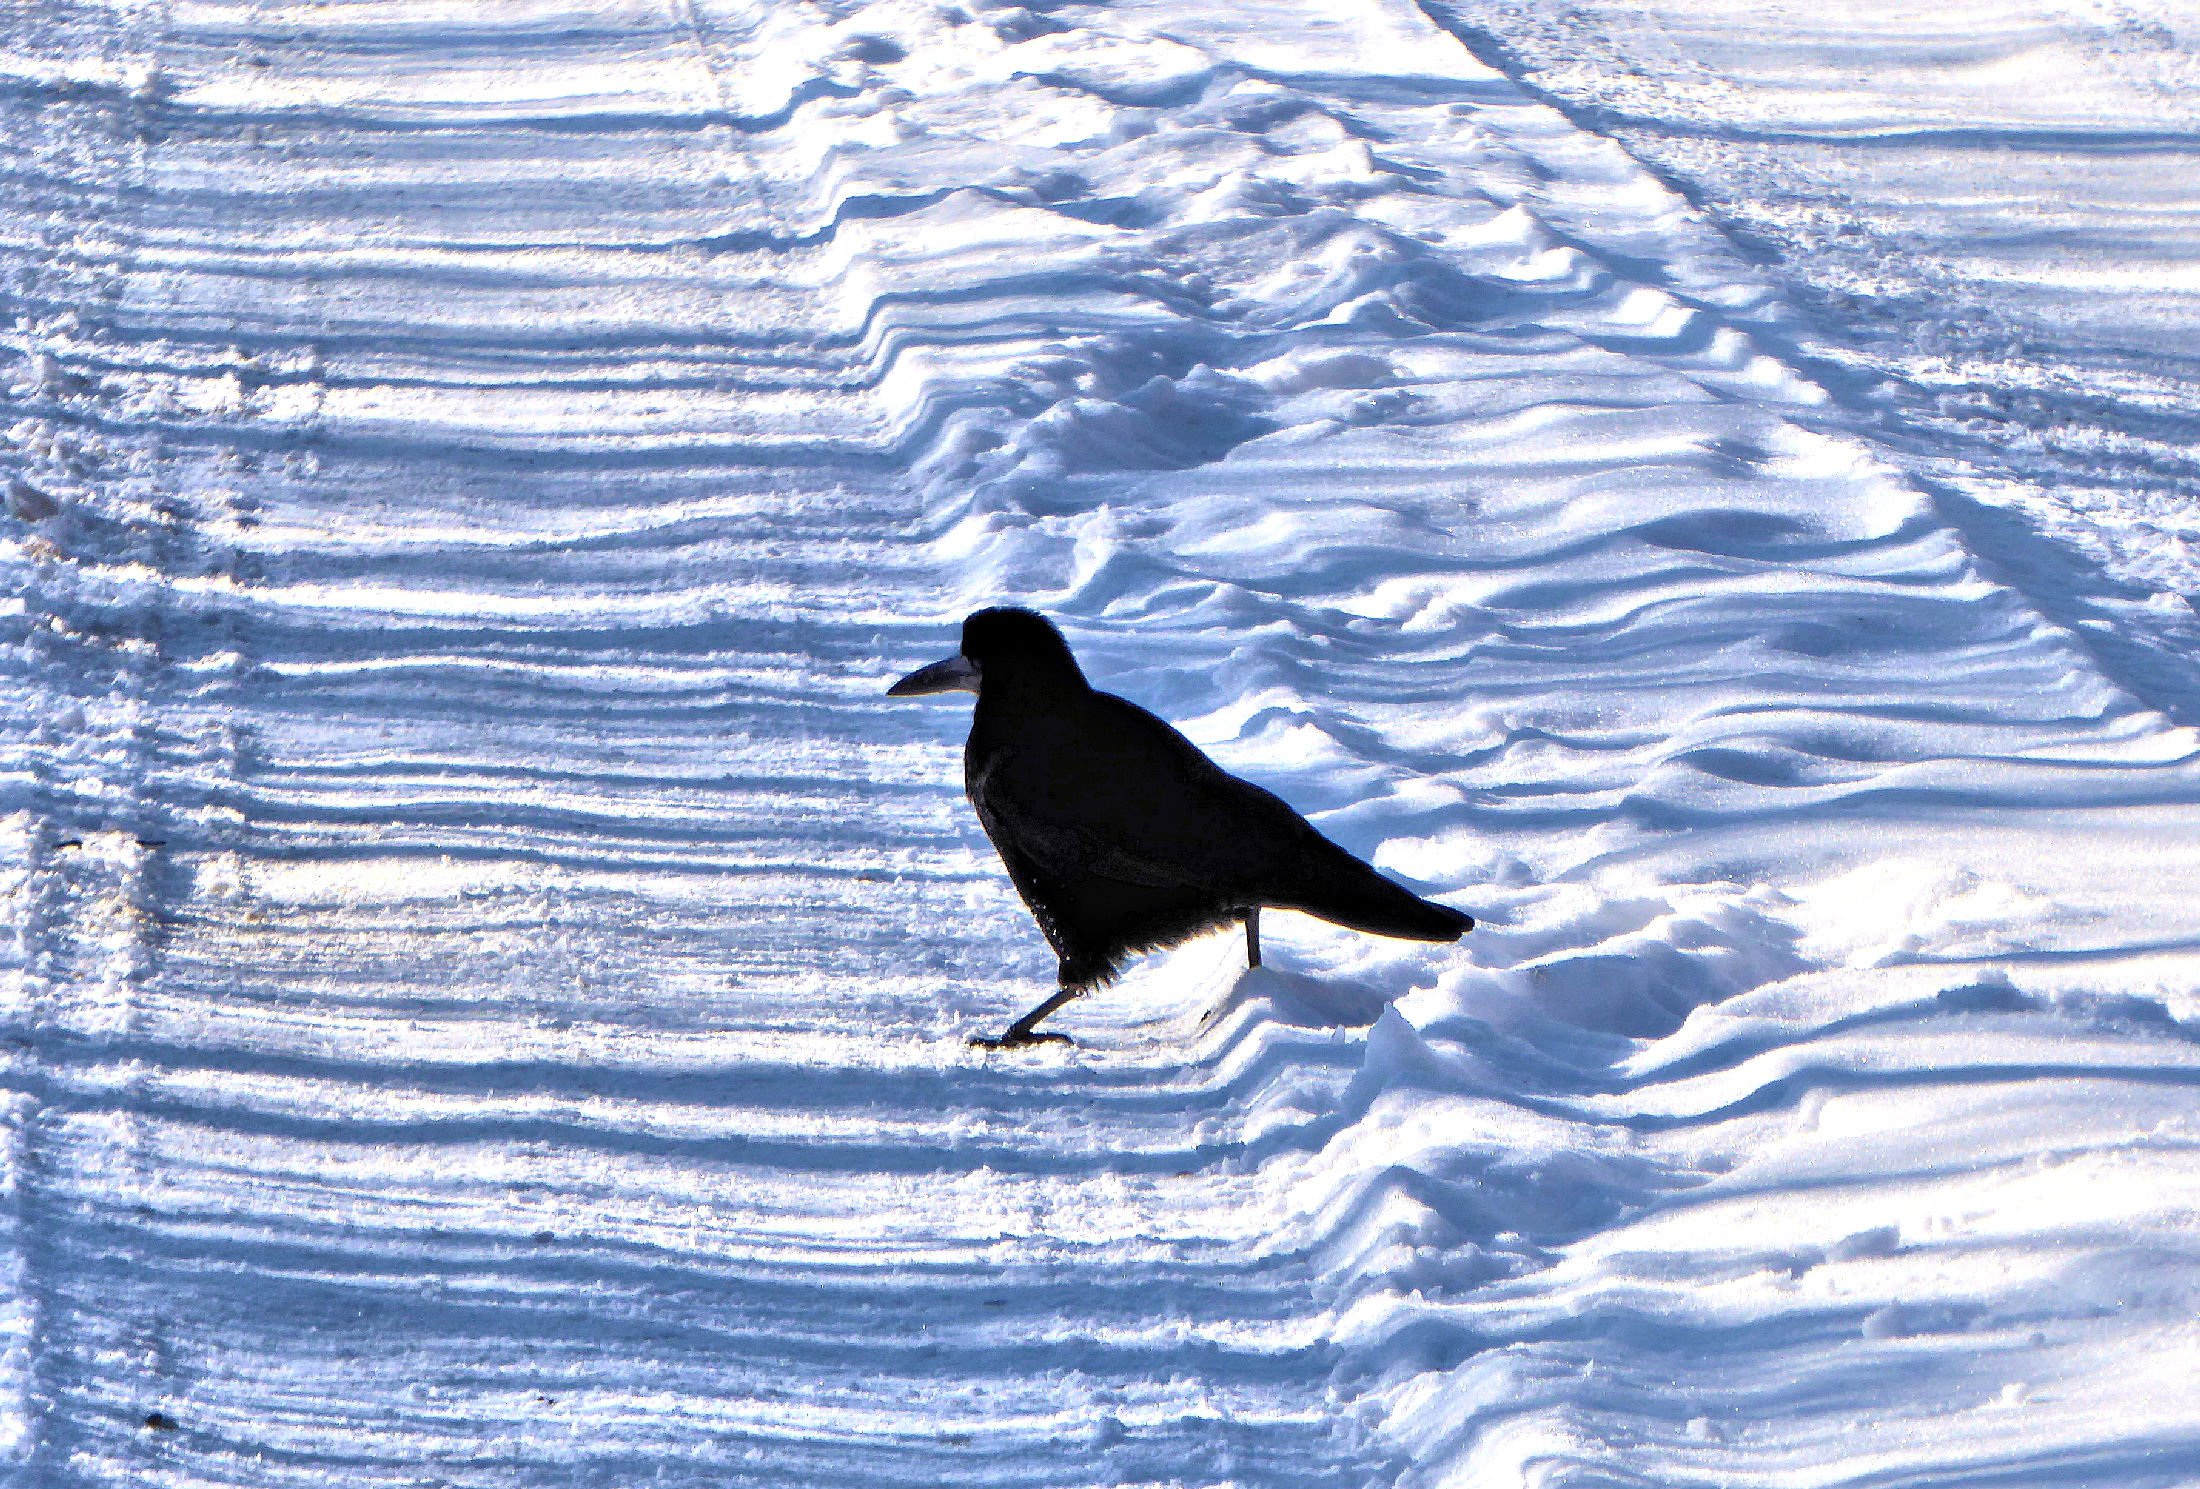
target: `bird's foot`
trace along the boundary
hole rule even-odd
[[[1013,1027],[1000,1037],[971,1036],[968,1041],[971,1046],[991,1050],[1020,1048],[1049,1043],[1069,1044],[1072,1040],[1065,1034],[1054,1032],[1039,1032]]]

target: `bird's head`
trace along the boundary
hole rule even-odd
[[[905,697],[959,690],[979,693],[983,686],[1086,686],[1084,678],[1059,630],[1042,615],[1024,608],[996,607],[977,611],[965,619],[959,653],[906,675],[888,689],[889,696]]]

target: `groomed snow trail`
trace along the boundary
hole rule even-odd
[[[756,71],[766,17],[504,15],[378,5],[289,21],[248,8],[178,10],[147,30],[32,38],[83,52],[31,105],[79,129],[57,217],[102,223],[75,283],[40,280],[51,339],[32,485],[65,504],[30,572],[30,675],[45,687],[22,838],[30,935],[16,1004],[17,1463],[30,1482],[790,1484],[1324,1479],[1339,1459],[1304,1266],[1255,1230],[1244,1177],[1216,1169],[1198,1128],[1230,1092],[1159,1039],[1068,1079],[1057,1065],[974,1060],[961,1041],[1025,993],[999,974],[1025,938],[993,874],[966,842],[936,731],[882,701],[882,641],[940,605],[900,471],[909,415],[878,393],[898,354],[848,279],[788,105],[800,58]]]
[[[1793,312],[1619,149],[1529,100],[1408,5],[1064,6],[365,3],[38,7],[5,20],[9,440],[6,1085],[0,1453],[25,1485],[2167,1484],[2200,1480],[2196,739],[2119,688],[2040,596],[1987,571],[1837,402],[1781,358]],[[989,1058],[964,1046],[1039,995],[1051,964],[959,799],[960,709],[882,700],[897,669],[943,653],[965,608],[1009,597],[1061,615],[1096,679],[1158,708],[1382,865],[1486,919],[1460,949],[1383,944],[1282,917],[1258,974],[1222,939],[1186,947],[1064,1015],[1078,1048]]]

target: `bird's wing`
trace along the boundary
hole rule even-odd
[[[1056,908],[1060,885],[1031,856],[1017,847],[1013,840],[1006,838],[994,817],[980,804],[979,811],[981,823],[994,843],[1013,884],[1047,940],[1060,958],[1070,958],[1076,951],[1075,939],[1062,923]]]
[[[970,796],[984,827],[1029,901],[1040,876],[1063,884],[1094,875],[1152,887],[1174,887],[1190,881],[1163,860],[1146,857],[1124,842],[1124,834],[1076,801],[1062,801],[1056,792],[1031,790],[1013,752],[1003,750],[970,784]],[[1035,881],[1029,889],[1020,881],[1026,877]]]
[[[1313,829],[1272,793],[1223,773],[1177,732],[1144,710],[1107,695],[1097,695],[1098,709],[1075,731],[1001,747],[969,783],[972,800],[995,844],[1011,845],[1050,878],[1069,882],[1088,874],[1152,888],[1192,887],[1223,896],[1250,891],[1279,859],[1296,858]]]

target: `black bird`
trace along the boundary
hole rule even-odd
[[[985,1046],[1010,1047],[1066,1036],[1033,1032],[1038,1023],[1075,997],[1113,980],[1129,954],[1159,949],[1226,925],[1245,925],[1248,965],[1259,966],[1258,913],[1264,905],[1301,911],[1349,928],[1385,936],[1449,942],[1475,924],[1459,911],[1418,898],[1326,839],[1278,796],[1219,768],[1177,730],[1141,707],[1090,687],[1059,631],[1043,615],[1021,608],[990,608],[967,617],[958,654],[911,673],[887,690],[895,698],[960,690],[978,694],[965,755],[965,789],[1011,878],[1058,956],[1059,990]]]

